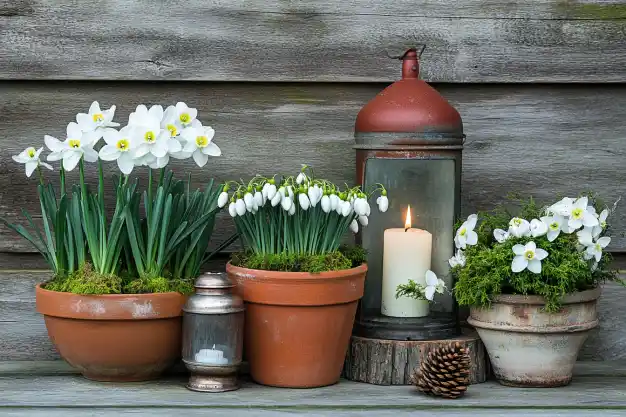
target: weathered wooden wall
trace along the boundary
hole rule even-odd
[[[296,1],[228,0],[151,1],[109,0],[61,2],[50,0],[0,1],[0,215],[15,222],[22,207],[36,214],[35,184],[10,157],[27,146],[43,144],[43,134],[62,135],[66,124],[94,100],[119,106],[116,119],[124,123],[136,104],[187,102],[199,109],[201,120],[212,125],[224,156],[212,159],[204,169],[176,163],[176,171],[191,169],[194,182],[199,185],[211,177],[221,180],[275,172],[293,173],[303,163],[311,164],[331,180],[352,182],[355,152],[351,149],[354,119],[360,107],[400,74],[400,63],[388,57],[415,43],[428,44],[422,59],[422,76],[442,92],[462,113],[467,139],[463,162],[463,214],[491,207],[512,190],[548,199],[558,193],[573,194],[591,188],[611,202],[623,194],[626,182],[623,164],[626,148],[626,6],[622,1],[589,1],[407,0]],[[56,358],[47,341],[41,320],[34,311],[32,286],[42,275],[23,271],[41,266],[28,245],[1,225],[0,234],[0,308],[0,359]],[[593,360],[623,357],[626,335],[619,321],[625,289],[609,285],[602,302],[603,326],[590,340],[580,358]],[[613,218],[616,233],[610,247],[615,252],[626,251],[626,211],[623,204]],[[233,231],[228,217],[222,216],[216,231],[215,246]]]

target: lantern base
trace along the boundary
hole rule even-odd
[[[366,338],[392,340],[413,341],[436,340],[453,338],[459,336],[461,332],[455,313],[441,313],[431,312],[427,317],[397,317],[385,316],[379,313],[376,315],[366,315],[356,320],[354,331],[354,335]]]
[[[198,375],[192,374],[187,385],[186,386],[189,390],[201,392],[211,392],[215,393],[220,392],[224,392],[236,390],[240,388],[240,386],[236,375],[221,375],[217,376],[205,375]]]

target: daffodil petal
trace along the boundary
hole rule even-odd
[[[427,270],[425,274],[425,279],[426,285],[430,286],[434,286],[437,285],[438,279],[436,275],[433,271],[429,270]]]
[[[559,235],[560,234],[560,230],[552,231],[554,230],[549,230],[547,234],[547,238],[549,242],[551,242],[555,240]]]
[[[158,140],[152,144],[150,151],[150,153],[156,157],[162,157],[166,155],[167,153],[167,145],[166,141]]]
[[[206,147],[202,148],[202,152],[207,155],[214,156],[220,156],[221,154],[221,149],[215,144],[216,143],[210,142]]]
[[[603,248],[605,248],[610,244],[611,238],[607,236],[598,239],[597,243]]]
[[[592,214],[588,212],[585,212],[582,221],[583,225],[587,227],[591,227],[595,226],[599,224],[599,220]]]
[[[85,147],[84,149],[83,147],[84,157],[85,161],[90,162],[96,162],[98,159],[98,154],[93,148],[89,147]]]
[[[434,297],[435,291],[435,286],[427,286],[424,291],[424,295],[427,300],[432,301]]]
[[[126,175],[129,175],[132,171],[134,167],[134,162],[131,156],[126,152],[127,153],[122,153],[117,160],[118,167],[119,167],[121,172]]]
[[[25,163],[26,173],[27,177],[30,177],[37,167],[38,165],[39,164],[35,161],[30,161]]]
[[[208,161],[208,155],[203,154],[199,149],[192,153],[192,155],[194,160],[199,167],[203,167]]]
[[[109,144],[107,144],[101,148],[99,152],[99,156],[102,160],[107,161],[111,161],[117,159],[121,156],[121,152],[118,150],[116,146]]]
[[[71,151],[64,154],[63,159],[63,168],[67,171],[72,171],[76,166],[80,160],[82,156],[81,152]]]

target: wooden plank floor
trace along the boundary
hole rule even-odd
[[[186,378],[182,375],[151,382],[118,384],[88,381],[77,375],[62,372],[57,375],[39,375],[37,369],[53,371],[53,366],[48,365],[19,367],[19,363],[5,364],[0,368],[0,416],[80,416],[84,415],[111,416],[122,414],[160,416],[175,415],[195,416],[204,415],[253,417],[300,415],[315,416],[457,416],[468,415],[499,416],[580,416],[587,415],[626,416],[626,363],[590,362],[577,364],[576,377],[570,386],[554,389],[515,389],[502,386],[493,381],[471,386],[466,396],[458,400],[442,400],[420,395],[410,386],[380,386],[344,381],[334,386],[309,390],[281,389],[261,386],[245,381],[241,390],[229,393],[209,394],[191,392],[184,388]]]

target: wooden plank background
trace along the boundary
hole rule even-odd
[[[137,103],[168,104],[183,101],[199,109],[201,120],[217,129],[216,142],[224,152],[202,169],[177,161],[173,166],[178,173],[191,170],[194,184],[264,174],[297,172],[301,163],[310,164],[331,181],[352,182],[354,174],[353,126],[358,109],[400,74],[400,62],[389,57],[418,42],[428,44],[421,63],[422,77],[433,84],[462,114],[467,138],[463,159],[463,215],[492,206],[514,191],[545,199],[592,189],[611,202],[624,195],[626,142],[626,4],[619,1],[591,0],[578,1],[418,0],[367,0],[333,1],[191,0],[187,1],[109,0],[62,2],[50,0],[15,0],[0,2],[0,215],[14,222],[20,218],[19,210],[26,207],[38,220],[34,178],[28,179],[10,157],[30,145],[43,145],[43,134],[63,135],[67,123],[94,100],[119,106],[116,119],[124,124]],[[18,360],[57,358],[34,307],[33,284],[47,273],[31,271],[45,266],[24,241],[0,226],[0,358]],[[588,360],[624,358],[626,334],[621,323],[624,288],[608,286],[601,302],[601,328],[591,337],[579,358]],[[613,252],[626,252],[626,212],[623,203],[612,220],[615,232],[610,248]],[[234,231],[227,215],[219,216],[213,248]],[[115,163],[108,163],[107,175],[115,171]]]

